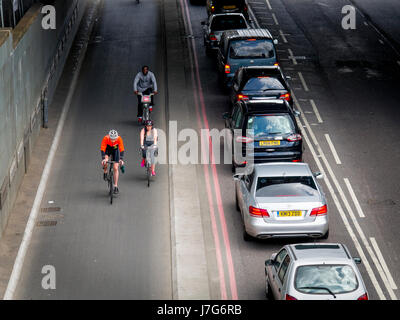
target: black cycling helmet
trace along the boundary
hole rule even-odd
[[[146,120],[144,124],[146,126],[154,126],[154,124],[153,120],[149,119],[150,120]]]

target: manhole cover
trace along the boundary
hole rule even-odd
[[[41,208],[41,212],[47,213],[56,212],[60,212],[61,210],[61,208],[59,207],[48,207],[46,208]]]
[[[51,220],[46,220],[44,221],[38,221],[36,225],[39,227],[44,226],[55,226],[57,223],[57,221]]]

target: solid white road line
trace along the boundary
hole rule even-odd
[[[364,218],[365,216],[357,198],[355,194],[348,178],[344,178],[344,181],[346,185],[354,203],[358,213],[361,218]]]
[[[374,237],[370,237],[371,242],[374,249],[385,272],[392,289],[396,290],[397,288],[397,286],[389,270],[381,252],[375,238]]]
[[[271,4],[270,4],[269,0],[266,0],[267,5],[270,11],[271,10],[272,10]]]
[[[343,202],[356,229],[373,262],[374,263],[381,278],[392,300],[397,300],[396,295],[387,280],[385,273],[384,273],[374,252],[370,246],[368,241],[352,210],[346,197],[322,149],[316,138],[314,133],[305,116],[294,94],[293,95],[293,99],[297,107],[301,113],[301,116],[310,134],[313,141],[317,148],[322,159]],[[332,194],[333,197],[336,197],[335,194]],[[373,281],[372,277],[370,281]]]
[[[307,85],[301,72],[298,72],[299,76],[300,79],[305,91],[308,92],[309,90],[308,86]]]
[[[256,17],[255,16],[253,11],[249,5],[248,8],[249,13],[252,17],[252,24],[254,24],[256,28],[260,28],[260,26]]]
[[[342,164],[340,159],[339,158],[335,148],[330,138],[329,134],[325,134],[325,137],[327,141],[332,153],[335,160],[337,164]]]
[[[297,65],[297,62],[293,55],[293,53],[291,49],[288,49],[289,57],[288,55],[289,59],[291,59],[294,65]]]
[[[303,130],[302,134],[306,142],[315,161],[319,171],[324,174],[324,180],[335,204],[341,217],[344,224],[352,240],[359,255],[362,260],[373,285],[375,288],[378,295],[381,300],[386,300],[386,298],[366,257],[362,248],[353,230],[334,190],[330,182],[329,178],[324,169],[321,163],[319,158],[324,158],[322,154],[322,150],[319,150],[320,154],[318,156],[305,130]],[[310,133],[312,139],[314,143],[318,148],[319,145],[305,117],[301,107],[298,102],[295,95],[293,95],[294,102],[298,109],[301,113],[301,117],[304,123],[304,126],[301,122],[297,117],[296,119],[301,127],[306,127]]]
[[[286,35],[284,35],[282,30],[279,30],[280,35],[282,38],[285,44],[286,43],[288,42],[285,36]]]
[[[317,108],[315,103],[313,99],[310,99],[310,102],[314,112],[316,116],[319,123],[323,123],[323,121]]]
[[[22,241],[20,245],[10,278],[3,298],[5,300],[10,300],[12,299],[18,284],[19,279],[21,274],[24,261],[32,236],[34,230],[35,224],[46,187],[48,179],[49,178],[52,165],[59,143],[66,118],[75,91],[84,57],[87,49],[88,41],[86,41],[82,49],[79,59],[66,100],[63,106],[62,111],[45,166],[41,178],[34,201],[24,233]],[[92,32],[89,29],[89,34]],[[94,25],[93,22],[91,28]]]
[[[275,14],[273,12],[272,15],[274,21],[276,25],[280,25],[279,24]]]

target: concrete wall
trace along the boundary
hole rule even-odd
[[[55,30],[43,30],[42,21],[41,4],[33,5],[14,29],[0,29],[0,237],[7,223],[9,214],[14,202],[24,174],[27,169],[31,152],[43,122],[43,103],[45,95],[50,105],[58,81],[62,73],[63,68],[88,0],[57,0],[54,5],[56,9],[57,23]]]

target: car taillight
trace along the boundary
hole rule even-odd
[[[296,298],[287,294],[286,293],[285,300],[298,300]]]
[[[209,39],[212,41],[217,41],[217,39],[215,35],[216,34],[211,33],[209,36]]]
[[[245,11],[249,10],[248,9],[247,5],[245,5],[243,9]]]
[[[246,101],[250,99],[249,98],[247,95],[239,94],[237,96],[237,101],[244,100]]]
[[[258,217],[269,217],[268,211],[264,209],[257,208],[252,206],[250,206],[249,209],[249,213],[251,216]]]
[[[317,208],[312,209],[310,216],[319,216],[326,215],[327,213],[327,205],[322,206]]]
[[[230,65],[226,64],[225,67],[225,73],[228,74],[230,73],[230,69],[231,69]]]
[[[236,138],[236,142],[241,143],[250,143],[254,141],[252,138],[243,136],[239,136]]]
[[[214,12],[215,10],[215,6],[211,6],[211,12]]]
[[[288,141],[293,142],[302,140],[302,138],[300,134],[293,134],[287,137],[287,139]]]
[[[358,300],[370,300],[368,298],[368,294],[366,293],[364,294],[357,299]]]
[[[275,65],[273,66],[279,66],[279,63],[277,62],[273,64]]]
[[[290,93],[285,93],[287,94],[283,94],[278,98],[283,99],[287,101],[290,101],[291,98]]]
[[[292,160],[292,162],[301,162],[301,159],[294,159],[296,160]]]

